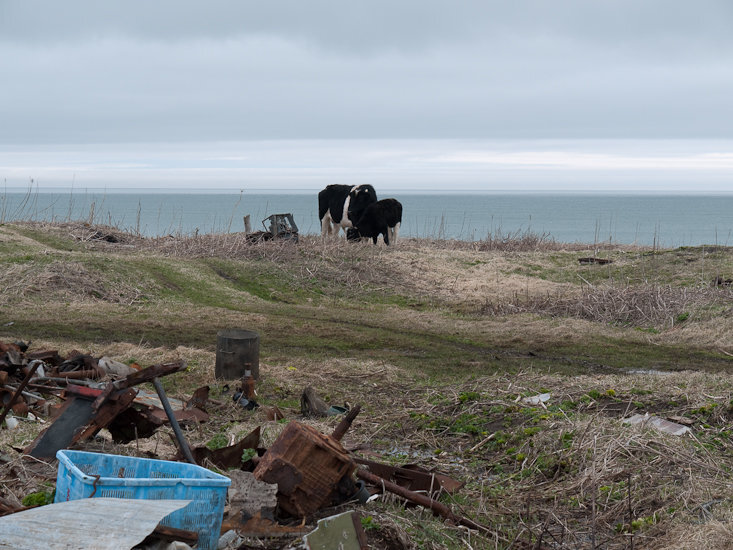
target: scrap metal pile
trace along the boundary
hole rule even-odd
[[[0,414],[1,423],[11,411],[14,418],[33,417],[52,417],[53,421],[23,452],[35,458],[54,458],[57,451],[77,444],[95,435],[103,428],[107,428],[116,442],[124,443],[139,437],[149,437],[158,428],[171,420],[165,406],[168,400],[157,378],[183,370],[186,366],[184,361],[142,368],[137,365],[129,366],[104,357],[99,358],[73,351],[67,358],[62,358],[56,350],[28,351],[28,345],[22,342],[0,343],[0,379],[3,410]],[[206,421],[209,414],[196,406],[208,389],[202,388],[187,404],[174,400],[173,422],[181,423]],[[156,388],[156,394],[134,387],[145,382],[152,382]],[[49,397],[61,398],[60,404],[52,406]]]
[[[387,491],[415,504],[426,507],[449,521],[472,529],[485,530],[480,524],[455,514],[437,499],[440,494],[458,491],[463,484],[443,474],[412,466],[397,467],[355,457],[341,445],[341,440],[360,411],[359,404],[350,409],[326,408],[309,386],[302,394],[302,414],[346,414],[329,436],[304,423],[292,420],[268,449],[261,447],[259,426],[239,442],[224,448],[190,447],[179,426],[207,421],[208,387],[199,388],[187,402],[168,399],[158,379],[186,369],[184,361],[150,366],[126,365],[105,357],[99,358],[75,352],[63,359],[56,350],[30,351],[24,342],[0,343],[0,418],[45,417],[48,425],[22,453],[36,459],[53,460],[59,450],[77,447],[105,427],[116,442],[123,443],[150,436],[162,425],[169,423],[176,436],[180,453],[173,459],[223,471],[232,481],[228,496],[229,506],[221,525],[221,533],[227,535],[232,549],[246,536],[303,536],[307,548],[320,548],[321,540],[329,540],[332,528],[342,534],[347,529],[360,548],[366,548],[366,537],[357,516],[326,522],[310,533],[304,527],[305,522],[322,516],[323,512],[351,502],[365,504],[375,495]],[[275,406],[269,407],[274,419],[282,419],[283,413]],[[154,384],[155,393],[139,388],[145,381]],[[190,542],[196,541],[197,533],[188,533]]]

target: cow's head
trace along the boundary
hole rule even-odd
[[[361,236],[357,228],[353,227],[347,229],[346,233],[346,237],[348,241],[350,241],[355,242],[360,240]]]
[[[349,219],[353,221],[359,220],[367,206],[378,201],[376,192],[372,186],[367,184],[355,186],[349,193],[348,214]]]

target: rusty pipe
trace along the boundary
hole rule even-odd
[[[159,379],[156,376],[152,381],[161,402],[170,422],[182,453],[189,463],[197,465],[190,448],[171,407],[163,387]]]
[[[20,385],[11,398],[5,409],[0,416],[0,426],[1,426],[7,415],[27,385],[37,369],[44,362],[40,361],[34,361],[30,368],[29,372],[23,380]]]
[[[346,432],[350,427],[353,421],[359,413],[361,408],[361,404],[356,404],[339,423],[334,430],[331,436],[334,440],[339,441],[341,440]]]
[[[449,520],[472,529],[489,532],[490,529],[469,519],[455,514],[445,505],[431,498],[419,493],[404,488],[379,476],[378,476],[367,470],[361,468],[356,470],[356,476],[361,479],[381,487],[416,504],[426,507],[443,517]]]

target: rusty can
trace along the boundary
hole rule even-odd
[[[243,379],[242,392],[243,390],[244,397],[250,401],[254,400],[256,395],[255,386],[255,380],[252,374],[251,368],[251,364],[247,363],[245,365],[245,373]]]

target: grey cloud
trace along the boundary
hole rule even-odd
[[[72,2],[0,1],[0,120],[0,143],[34,143],[349,138],[628,138],[724,138],[733,136],[733,114],[728,104],[733,91],[732,2],[640,1],[623,0],[414,2],[240,1]]]
[[[284,36],[343,51],[380,50],[386,48],[410,49],[499,34],[533,36],[569,37],[580,42],[607,42],[618,47],[649,42],[669,45],[680,44],[730,48],[733,5],[726,0],[692,2],[661,0],[557,0],[528,0],[513,2],[501,0],[475,0],[453,1],[421,0],[342,2],[327,0],[271,0],[266,2],[246,0],[157,0],[153,2],[130,2],[126,0],[94,0],[57,2],[45,0],[6,1],[0,3],[0,35],[6,40],[25,42],[81,41],[108,36],[118,36],[155,41],[186,41],[193,38],[218,40],[249,35]]]

